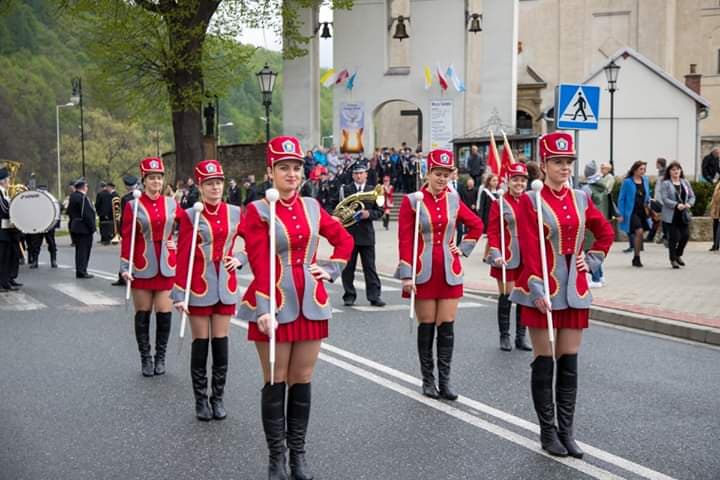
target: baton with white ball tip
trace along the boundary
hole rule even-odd
[[[411,332],[412,334],[415,312],[415,287],[416,277],[417,259],[420,230],[420,211],[423,204],[424,195],[422,191],[417,191],[414,193],[415,201],[415,215],[414,232],[413,245],[412,270],[411,277],[412,287],[410,297],[409,323]]]
[[[501,187],[498,191],[499,198],[498,200],[499,204],[500,226],[500,239],[502,262],[501,269],[502,267],[502,293],[507,295],[507,280],[506,263],[505,261],[506,257],[505,234],[504,207],[504,197],[505,191]]]
[[[188,270],[186,280],[184,298],[184,303],[185,305],[182,314],[180,330],[179,335],[180,339],[184,338],[184,334],[187,317],[187,313],[186,311],[189,307],[189,302],[191,291],[191,285],[197,238],[199,227],[199,222],[201,214],[204,209],[204,206],[202,202],[196,202],[193,206],[194,215],[193,224],[193,233],[192,235]]]
[[[276,293],[275,289],[276,263],[276,204],[279,198],[279,193],[277,189],[272,188],[267,190],[265,196],[269,203],[270,210],[269,231],[269,252],[270,256],[269,275],[270,279],[269,284],[269,314],[270,318],[269,337],[269,353],[270,375],[270,385],[274,385],[274,371],[276,360],[276,339],[275,335],[276,309]]]
[[[128,270],[129,277],[126,282],[125,305],[126,311],[127,311],[130,298],[132,278],[134,262],[134,257],[136,238],[138,209],[139,203],[139,199],[143,193],[138,189],[133,190],[133,216],[130,241],[129,265]]]
[[[549,277],[547,263],[547,257],[545,241],[544,226],[542,211],[542,203],[541,192],[544,185],[541,180],[537,179],[533,181],[531,186],[536,196],[537,219],[543,280],[544,295],[544,299],[546,303],[546,313],[548,334],[553,360],[555,359],[555,345],[554,330],[552,312],[549,306],[551,305],[549,290]]]

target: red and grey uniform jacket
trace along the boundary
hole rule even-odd
[[[167,249],[167,241],[172,238],[174,228],[177,218],[181,211],[177,203],[173,198],[161,195],[154,200],[144,193],[139,197],[133,266],[133,276],[137,278],[148,279],[161,275],[165,277],[174,277],[176,266],[176,251]],[[134,199],[126,203],[122,217],[123,221],[121,228],[122,237],[120,271],[129,272],[129,265],[134,205],[137,200]],[[159,259],[156,253],[154,242],[162,242]]]
[[[541,192],[545,242],[551,304],[554,311],[570,308],[584,309],[590,307],[592,300],[586,273],[576,271],[577,256],[583,249],[586,229],[593,233],[595,240],[585,257],[586,262],[591,271],[597,271],[612,245],[614,234],[613,228],[583,191],[564,188],[559,192],[552,191],[547,185]],[[534,307],[534,301],[544,297],[544,290],[537,219],[536,192],[528,192],[521,197],[518,213],[518,235],[522,260],[522,269],[511,296],[512,301],[525,306]]]
[[[504,224],[505,232],[504,236],[506,269],[517,269],[520,265],[520,246],[517,231],[517,211],[520,204],[520,200],[515,198],[510,194],[502,195]],[[486,230],[488,241],[488,250],[487,261],[495,268],[501,268],[494,265],[495,260],[502,257],[500,227],[500,200],[492,203],[490,208],[488,224]]]
[[[310,320],[322,320],[331,318],[332,307],[323,281],[316,280],[310,272],[310,265],[315,264],[320,236],[325,237],[334,248],[329,263],[323,267],[330,275],[332,282],[340,275],[352,253],[354,245],[353,238],[337,220],[330,216],[314,198],[295,196],[291,202],[277,201],[276,206],[276,277],[275,281],[277,322],[281,324],[293,322],[301,315]],[[243,230],[247,254],[254,278],[245,293],[237,316],[245,320],[253,321],[270,310],[269,294],[270,276],[269,228],[270,206],[266,198],[248,204]],[[298,294],[301,289],[303,294],[301,299]]]
[[[189,303],[190,306],[211,306],[218,303],[235,304],[238,299],[238,286],[236,272],[228,272],[224,267],[224,258],[232,255],[243,264],[247,262],[244,253],[233,254],[236,240],[241,234],[241,209],[221,201],[217,206],[206,206],[200,215],[195,253],[192,269]],[[189,264],[195,212],[193,208],[188,208],[179,215],[179,236],[177,244],[178,264],[176,270],[175,285],[170,295],[174,302],[184,301]],[[217,208],[216,214],[210,214],[215,208]]]
[[[450,286],[460,285],[463,281],[463,269],[459,255],[450,253],[450,245],[454,240],[458,222],[469,228],[458,247],[464,256],[469,256],[483,232],[483,222],[460,200],[459,193],[446,189],[435,198],[425,185],[422,189],[424,202],[420,205],[420,230],[419,234],[416,279],[416,284],[422,284],[430,280],[432,273],[432,255],[442,255],[446,281]],[[417,200],[413,194],[409,194],[404,197],[400,208],[398,237],[399,241],[399,263],[394,277],[401,279],[412,279],[412,258]]]

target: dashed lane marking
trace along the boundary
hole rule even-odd
[[[71,283],[56,283],[51,285],[51,287],[76,300],[89,306],[110,306],[121,305],[123,302],[118,299],[112,298],[104,295],[98,291],[91,291],[78,285]]]
[[[47,307],[45,305],[26,293],[19,291],[12,291],[10,292],[0,293],[0,310],[11,311],[29,311],[42,309]]]

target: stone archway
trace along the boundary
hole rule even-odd
[[[418,105],[408,101],[399,99],[384,101],[373,110],[374,148],[391,147],[398,147],[404,143],[414,150],[417,146],[422,144],[423,119],[422,112]]]

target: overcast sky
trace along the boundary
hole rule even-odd
[[[246,29],[241,37],[243,43],[248,43],[271,50],[277,51],[281,51],[281,39],[273,32],[269,30],[264,31],[261,29]],[[333,60],[332,39],[320,39],[320,66],[323,68],[328,68],[332,66]],[[322,6],[320,12],[320,22],[332,21],[332,10],[326,6]]]

